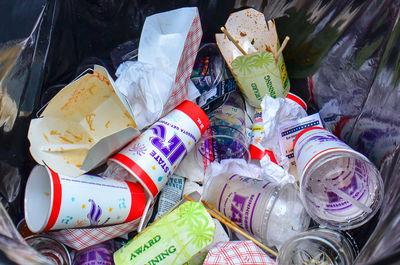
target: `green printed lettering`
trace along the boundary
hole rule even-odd
[[[142,247],[143,246],[139,246],[141,247],[135,250],[136,255],[139,255],[143,252]]]
[[[175,246],[173,245],[169,247],[168,252],[170,253],[174,253],[176,250]]]
[[[148,241],[149,247],[150,247],[154,244],[155,244],[153,240],[154,239],[152,239]]]
[[[265,83],[268,89],[269,94],[272,98],[276,98],[276,93],[272,85],[272,83],[269,75],[265,76],[264,77]]]
[[[261,96],[259,92],[259,89],[258,89],[256,84],[254,83],[252,83],[251,86],[254,93],[254,94],[258,100],[262,100]]]
[[[146,244],[144,244],[143,248],[143,252],[144,251],[150,247],[151,246],[149,246]]]
[[[169,256],[169,253],[167,249],[164,254],[164,252],[163,251],[160,255],[162,256],[162,259],[161,260],[165,259],[166,256]]]

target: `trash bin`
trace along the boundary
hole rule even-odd
[[[0,188],[1,201],[15,223],[23,214],[23,192],[27,177],[34,164],[28,150],[29,144],[26,137],[30,120],[63,87],[59,84],[69,84],[86,64],[101,64],[112,73],[116,72],[109,52],[122,43],[139,38],[143,22],[148,15],[185,6],[197,6],[200,14],[205,42],[214,42],[214,35],[224,23],[231,12],[248,7],[252,7],[264,13],[267,19],[275,18],[280,40],[289,35],[291,39],[284,51],[285,60],[291,83],[291,91],[308,100],[307,104],[311,110],[318,110],[323,121],[335,135],[366,156],[380,169],[385,187],[385,195],[383,205],[375,220],[376,226],[365,233],[371,236],[357,258],[356,264],[396,264],[400,262],[399,239],[399,173],[400,120],[398,102],[400,98],[400,52],[400,4],[398,0],[339,1],[305,0],[283,1],[155,1],[74,1],[49,0],[31,2],[20,0],[1,3],[0,56]],[[11,240],[12,236],[2,233],[2,240]],[[13,249],[2,249],[4,255]]]

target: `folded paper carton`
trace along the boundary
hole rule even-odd
[[[244,50],[247,54],[245,55],[231,42],[224,33],[216,34],[216,42],[224,58],[232,72],[239,87],[243,93],[248,103],[253,106],[259,108],[263,97],[267,94],[274,98],[279,97],[286,97],[290,89],[290,85],[283,57],[281,53],[276,59],[274,56],[277,52],[280,46],[274,21],[266,21],[263,14],[251,8],[230,14],[225,26],[226,29]]]
[[[85,74],[62,89],[48,104],[39,118],[32,120],[29,128],[28,137],[31,145],[30,151],[34,159],[40,164],[46,164],[56,172],[69,176],[78,176],[90,170],[103,163],[106,159],[140,134],[132,117],[130,109],[122,95],[118,95],[113,85],[113,81],[106,69],[100,66],[95,66],[93,72]]]

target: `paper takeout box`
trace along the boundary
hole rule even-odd
[[[156,264],[174,265],[183,264],[189,260],[194,255],[212,243],[215,231],[215,224],[205,207],[201,203],[195,202],[187,201],[169,213],[164,215],[154,223],[138,235],[131,241],[114,253],[114,261],[116,265],[133,264]]]
[[[290,85],[284,61],[282,54],[275,60],[273,53],[277,51],[280,46],[274,21],[266,22],[264,14],[250,8],[237,12],[231,14],[226,22],[225,27],[232,36],[245,51],[248,55],[243,55],[239,49],[222,33],[215,35],[217,44],[224,58],[232,72],[239,87],[250,105],[259,108],[263,97],[267,94],[274,98],[279,97],[286,97],[290,89]]]
[[[131,111],[124,98],[114,89],[113,82],[106,69],[100,66],[95,66],[93,72],[85,74],[62,89],[49,103],[39,118],[31,120],[28,136],[31,145],[30,151],[34,159],[40,164],[46,164],[56,172],[69,176],[78,176],[90,170],[103,163],[106,159],[140,134],[132,117]]]

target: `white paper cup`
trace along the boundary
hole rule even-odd
[[[43,231],[71,228],[108,225],[128,222],[142,217],[146,202],[146,196],[142,186],[140,184],[126,181],[120,181],[86,174],[79,177],[70,177],[59,174],[46,167],[37,165],[32,171],[27,182],[25,193],[24,209],[25,219],[30,230],[35,233]]]
[[[116,163],[126,169],[137,181],[141,183],[150,196],[154,198],[165,185],[167,181],[182,160],[195,145],[209,125],[209,119],[203,110],[193,102],[185,101],[163,118],[158,121],[118,153],[108,160]]]
[[[354,150],[334,135],[325,129],[320,127],[311,127],[301,131],[296,137],[294,144],[294,154],[296,161],[298,171],[300,186],[300,196],[308,213],[314,220],[320,224],[333,229],[347,230],[355,228],[362,225],[373,217],[381,206],[383,199],[383,183],[379,172],[375,166],[363,155]]]
[[[286,98],[291,100],[298,104],[301,107],[306,111],[307,111],[307,105],[305,101],[303,99],[296,95],[290,92],[289,92],[287,96],[286,97]]]

